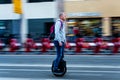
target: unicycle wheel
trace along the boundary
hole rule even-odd
[[[64,76],[67,71],[66,63],[67,62],[63,60],[61,61],[60,62],[58,67],[59,71],[60,72],[54,72],[53,67],[54,69],[54,62],[56,61],[53,61],[51,69],[53,74],[56,76],[60,77]]]

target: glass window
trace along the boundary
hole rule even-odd
[[[12,3],[12,0],[0,0],[0,4],[7,4]]]
[[[112,30],[110,31],[112,31],[112,35],[115,36],[119,36],[120,34],[120,17],[112,17],[112,22],[111,20],[112,24],[111,22],[112,29],[111,27]],[[118,33],[118,34],[117,35],[117,33]]]
[[[50,2],[55,0],[28,0],[28,2],[32,3],[33,2]]]
[[[95,34],[99,33],[100,35],[102,32],[101,32],[102,30],[101,30],[102,22],[101,22],[101,18],[81,18],[81,19],[70,19],[68,20],[68,30],[69,30],[69,27],[71,29],[72,27],[74,28],[75,27],[75,30],[76,28],[79,30],[79,32],[81,32],[82,35],[84,35],[84,36],[94,36]],[[68,31],[68,33],[72,33]],[[70,31],[71,31],[71,30]]]
[[[12,20],[0,20],[0,37],[1,41],[7,44],[9,39],[8,38],[8,34],[10,34],[12,27]]]
[[[68,26],[68,29],[67,34],[68,32],[67,36],[69,39],[70,40],[71,38],[71,41],[74,40],[74,37],[78,37],[76,38],[81,37],[85,37],[88,42],[88,40],[92,41],[92,37],[93,38],[96,36],[98,35],[96,34],[101,35],[102,33],[102,18],[69,18],[67,22]]]
[[[34,40],[38,40],[42,37],[48,37],[48,36],[50,32],[50,28],[53,24],[54,23],[54,19],[50,18],[46,19],[29,19],[28,22],[28,27],[29,25],[28,31],[29,33],[27,34],[31,34],[30,35]]]
[[[2,30],[6,29],[5,22],[6,21],[0,21],[0,30]]]

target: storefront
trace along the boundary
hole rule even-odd
[[[102,18],[68,18],[68,34],[75,34],[74,31],[74,29],[78,29],[80,34],[80,35],[85,36],[95,36],[95,34],[98,34],[96,33],[101,34],[102,34],[102,28],[101,30],[102,22]]]
[[[102,24],[103,26],[102,21],[103,20],[101,16],[101,13],[97,12],[80,12],[78,13],[68,13],[67,16],[68,16],[67,21],[67,34],[68,32],[67,36],[70,37],[74,37],[72,36],[76,37],[74,39],[80,37],[95,37],[97,33],[98,34],[102,35]],[[73,38],[71,39],[73,40]]]
[[[65,0],[65,11],[67,14],[68,26],[67,28],[68,34],[74,34],[72,35],[67,35],[69,36],[73,36],[75,34],[72,31],[75,26],[75,29],[79,29],[81,35],[82,33],[83,37],[88,37],[93,36],[94,38],[96,33],[100,34],[104,37],[111,37],[116,30],[120,31],[119,28],[120,30],[120,16],[119,18],[120,14],[120,8],[119,10],[120,4],[119,6],[120,0],[109,0],[111,1],[107,0],[76,0],[78,1],[70,0]],[[117,16],[119,17],[116,17]]]

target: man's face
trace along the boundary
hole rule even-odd
[[[66,19],[66,14],[64,12],[61,16],[61,18],[64,22]]]

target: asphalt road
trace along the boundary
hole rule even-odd
[[[0,80],[120,80],[120,55],[65,55],[65,59],[67,62],[67,67],[68,69],[66,75],[65,75],[62,77],[56,77],[52,74],[51,70],[51,66],[52,62],[55,58],[55,55],[0,55]]]

